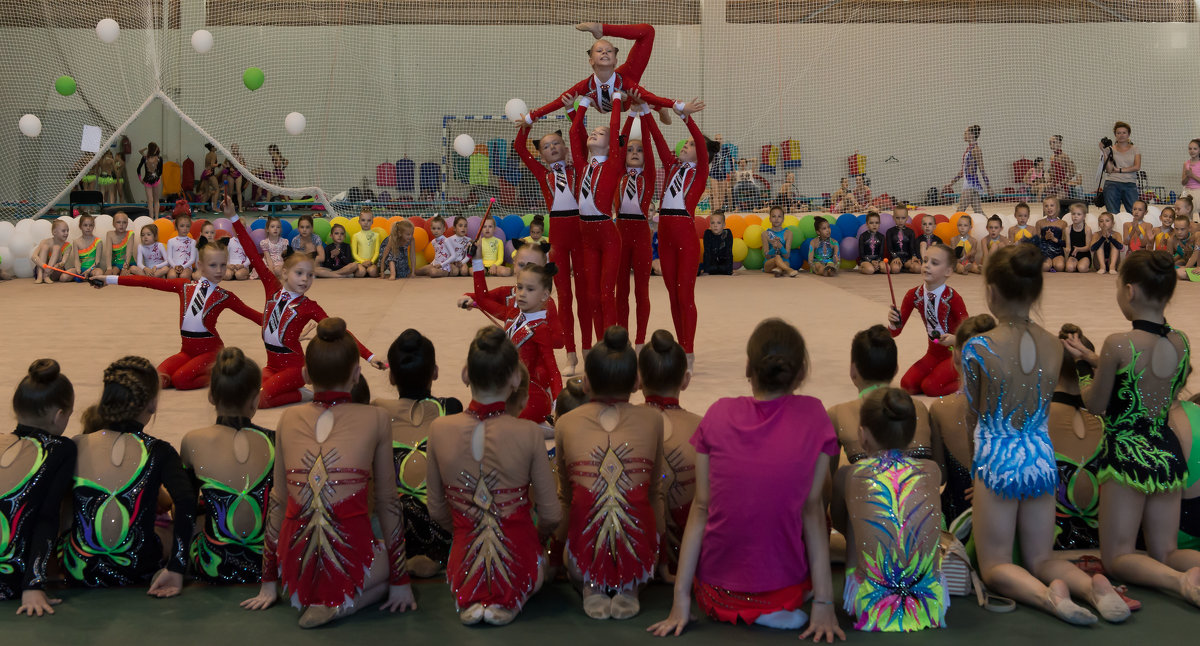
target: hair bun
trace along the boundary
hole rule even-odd
[[[544,226],[544,216],[540,214],[536,214],[532,219],[530,225],[535,223]]]
[[[1157,250],[1151,252],[1150,262],[1148,263],[1151,269],[1158,273],[1163,273],[1174,272],[1175,266],[1174,260],[1172,256],[1168,251]]]
[[[502,346],[507,339],[506,333],[500,328],[496,326],[490,326],[480,329],[476,336],[476,346],[481,350],[485,352],[495,352]]]
[[[612,351],[623,351],[630,348],[628,332],[625,328],[617,325],[612,325],[604,332],[604,344]]]
[[[215,360],[215,366],[218,372],[224,375],[234,375],[240,370],[242,362],[246,359],[244,352],[238,347],[224,347],[219,352]]]
[[[423,337],[417,330],[410,328],[403,331],[398,338],[400,349],[405,352],[414,352],[420,349],[421,342]]]
[[[558,274],[558,267],[555,263],[551,262],[547,262],[543,268],[543,272],[546,276],[553,277]]]
[[[551,249],[551,243],[548,241],[543,241],[539,246],[543,253],[548,255]]]
[[[659,329],[652,334],[651,341],[651,345],[654,351],[661,354],[665,354],[671,351],[676,344],[675,340],[672,334],[668,330]]]
[[[1034,245],[1019,245],[1013,254],[1011,262],[1015,274],[1022,277],[1031,278],[1037,276],[1041,276],[1044,259],[1040,249]]]
[[[346,335],[347,331],[347,327],[345,322],[342,318],[336,317],[328,317],[319,323],[317,329],[317,338],[323,341],[329,342],[338,341]]]
[[[871,346],[875,346],[886,345],[890,342],[894,343],[893,337],[887,328],[880,324],[876,324],[867,329],[867,336]]]
[[[57,379],[61,372],[60,365],[55,359],[44,358],[33,361],[28,368],[28,376],[31,381],[37,384],[47,384],[52,382]]]

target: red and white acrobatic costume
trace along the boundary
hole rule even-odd
[[[908,369],[901,380],[901,387],[911,394],[921,394],[938,397],[952,394],[958,390],[959,378],[953,362],[951,348],[939,342],[943,334],[954,334],[958,327],[968,316],[963,300],[950,286],[944,284],[929,292],[924,284],[909,290],[905,295],[901,304],[901,319],[899,327],[889,327],[892,337],[898,336],[914,309],[920,309],[928,337],[928,346],[926,354]]]
[[[584,98],[574,117],[570,132],[572,156],[576,167],[581,169],[578,196],[583,262],[583,279],[591,306],[590,319],[597,339],[602,338],[605,330],[617,322],[615,291],[620,267],[621,237],[612,216],[616,191],[625,171],[625,148],[617,134],[620,129],[621,96],[619,92],[612,97],[613,109],[610,114],[608,155],[594,155],[588,160],[587,136],[584,131],[584,117],[591,100]],[[590,333],[582,324],[585,315],[581,312],[581,330],[585,348],[590,347]]]
[[[636,90],[646,102],[658,108],[673,108],[678,111],[683,110],[683,104],[653,95],[640,86],[641,78],[648,64],[652,52],[655,32],[650,24],[609,25],[602,25],[603,36],[626,39],[634,41],[624,63],[616,68],[608,81],[601,81],[595,73],[577,83],[553,101],[531,112],[527,119],[528,123],[552,113],[563,106],[563,99],[573,96],[588,97],[599,112],[606,113],[612,109],[612,98],[618,91],[627,95]]]
[[[300,338],[309,321],[319,322],[328,316],[318,303],[302,294],[287,291],[264,262],[258,248],[239,218],[235,215],[231,220],[237,237],[264,287],[266,300],[261,320],[262,336],[268,358],[267,364],[263,369],[262,388],[259,401],[259,409],[273,408],[302,401],[303,397],[301,390],[305,385],[303,347]],[[356,339],[360,356],[369,361],[374,360],[374,354]]]
[[[616,196],[617,204],[617,215],[616,224],[621,240],[621,247],[618,266],[616,300],[617,323],[631,331],[629,299],[631,274],[636,305],[636,326],[635,343],[641,346],[645,341],[650,310],[649,289],[648,285],[652,266],[652,236],[648,220],[649,208],[655,190],[655,167],[651,147],[643,140],[643,168],[628,168],[619,183]],[[634,118],[640,118],[644,122],[652,119],[648,108],[639,115],[631,115],[626,119],[621,136],[627,147]]]
[[[525,314],[516,305],[510,294],[505,300],[493,299],[487,289],[482,260],[473,261],[476,290],[475,294],[470,295],[478,308],[504,322],[506,333],[518,350],[519,356],[529,373],[529,395],[527,403],[519,417],[543,425],[552,411],[554,402],[562,388],[562,380],[554,355],[554,349],[562,347],[562,333],[551,301],[547,301],[545,310]]]
[[[697,236],[693,215],[706,186],[709,169],[709,155],[704,137],[692,116],[684,115],[683,119],[694,141],[696,152],[696,162],[681,162],[666,143],[659,129],[652,119],[643,119],[643,128],[650,132],[665,170],[665,186],[661,200],[658,234],[658,252],[663,278],[667,288],[676,333],[680,344],[688,355],[694,354],[694,340],[698,317],[695,301],[695,287],[701,252],[700,242]]]
[[[574,329],[575,323],[572,312],[572,275],[575,281],[575,296],[580,312],[591,307],[582,301],[587,297],[582,275],[573,272],[573,267],[583,267],[582,248],[580,244],[580,224],[576,190],[579,178],[573,165],[564,160],[545,166],[533,158],[527,146],[529,128],[521,128],[514,142],[514,146],[520,158],[539,184],[550,218],[550,223],[554,238],[549,254],[549,260],[557,265],[559,271],[553,279],[555,289],[564,305],[561,311],[561,324],[566,352],[573,355],[576,351]],[[583,349],[591,349],[590,335]],[[580,327],[586,327],[588,322],[580,319]]]
[[[179,297],[181,346],[180,352],[162,361],[157,368],[165,387],[173,387],[181,391],[208,387],[211,367],[223,345],[216,328],[218,316],[227,308],[258,325],[262,324],[261,313],[248,306],[234,294],[203,278],[194,281],[138,276],[105,276],[105,282],[109,285],[135,286],[176,293]]]

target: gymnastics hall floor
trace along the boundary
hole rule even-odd
[[[91,591],[68,589],[56,616],[38,620],[14,616],[16,602],[0,604],[0,644],[128,644],[131,634],[191,643],[264,644],[274,635],[288,635],[289,643],[385,638],[414,643],[531,643],[561,641],[565,635],[583,645],[652,639],[642,631],[669,612],[671,593],[667,585],[652,585],[644,594],[643,614],[633,620],[598,622],[584,617],[576,593],[565,583],[554,584],[533,598],[515,624],[502,630],[459,626],[449,591],[442,581],[416,583],[420,611],[410,616],[387,617],[371,608],[336,624],[335,632],[303,632],[295,626],[296,614],[283,604],[259,615],[242,611],[236,603],[254,593],[253,587],[188,586],[181,599],[153,600],[140,589]],[[764,317],[779,316],[797,325],[807,339],[812,372],[801,390],[830,405],[856,396],[848,377],[850,340],[854,332],[885,320],[889,298],[886,277],[845,274],[829,280],[808,275],[777,279],[754,271],[728,277],[700,277],[698,287],[697,371],[681,403],[698,413],[718,397],[747,394],[744,345],[754,325]],[[76,387],[76,413],[67,435],[79,433],[78,415],[98,398],[103,368],[113,359],[135,352],[156,362],[179,349],[177,296],[145,289],[110,287],[98,291],[82,284],[35,285],[26,280],[0,283],[0,326],[10,331],[0,358],[0,393],[10,393],[33,359],[49,356],[59,360]],[[382,354],[403,328],[416,327],[437,345],[440,374],[434,393],[469,398],[459,376],[470,337],[486,320],[479,312],[458,310],[454,300],[472,286],[469,278],[413,279],[395,282],[375,279],[320,280],[309,293],[332,315],[342,316],[371,349]],[[956,598],[948,618],[951,630],[922,633],[923,643],[1007,644],[1038,641],[1124,643],[1149,638],[1161,643],[1186,643],[1200,626],[1200,613],[1180,600],[1136,588],[1130,594],[1145,604],[1125,625],[1074,629],[1026,607],[1006,616],[993,616],[974,605],[973,599]],[[1053,331],[1066,320],[1079,324],[1098,345],[1110,333],[1128,328],[1115,303],[1116,276],[1051,274],[1035,317]],[[165,391],[147,432],[177,443],[186,431],[210,423],[215,415],[204,391],[180,392]],[[685,643],[794,643],[797,633],[719,625],[702,618],[684,637]],[[1167,319],[1194,338],[1200,338],[1200,299],[1197,285],[1179,284]],[[239,345],[261,363],[265,358],[257,326],[226,313],[220,327],[226,345]],[[902,371],[925,351],[925,336],[918,320],[898,338]],[[981,276],[953,276],[949,284],[962,293],[970,313],[985,311]],[[651,329],[672,327],[661,277],[651,277]],[[258,282],[224,283],[255,308],[262,305],[263,291]],[[366,369],[373,396],[394,396],[385,373]],[[920,282],[918,275],[893,276],[897,297]],[[272,428],[282,409],[259,412],[255,421]],[[878,643],[890,638],[852,633],[851,640]],[[10,408],[4,405],[0,423],[15,425]],[[840,568],[834,588],[840,596]]]

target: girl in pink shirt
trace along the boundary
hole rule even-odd
[[[801,639],[845,638],[834,613],[826,518],[821,494],[831,459],[838,452],[836,433],[819,399],[793,394],[807,375],[808,361],[804,340],[797,329],[780,319],[766,319],[758,325],[747,344],[747,370],[754,396],[721,399],[710,407],[690,441],[697,451],[695,494],[683,538],[675,586],[675,599],[670,616],[649,629],[657,635],[679,634],[688,622],[693,591],[700,608],[713,619],[733,623],[739,620],[781,629],[797,629],[808,623]],[[811,622],[800,606],[811,596],[813,601]]]

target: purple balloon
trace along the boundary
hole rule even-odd
[[[468,226],[467,233],[468,237],[474,239],[478,232],[481,224],[481,218],[478,216],[470,216],[468,219]]]
[[[894,218],[890,212],[886,212],[880,215],[880,231],[885,232],[895,226]]]
[[[862,224],[857,229],[855,237],[861,236],[867,229],[867,225],[866,224]]]
[[[213,221],[215,229],[222,231],[233,232],[232,224],[230,220],[226,218],[219,218]]]
[[[858,238],[848,236],[842,239],[840,243],[840,255],[842,259],[849,260],[858,260]]]
[[[260,244],[262,240],[266,239],[266,230],[261,228],[250,231],[250,237],[254,240],[255,244]]]
[[[504,245],[504,263],[512,263],[513,261],[512,257],[514,251],[513,246],[511,241],[506,241]]]
[[[498,226],[495,226],[493,236],[503,241],[507,241],[507,236],[504,230]]]

